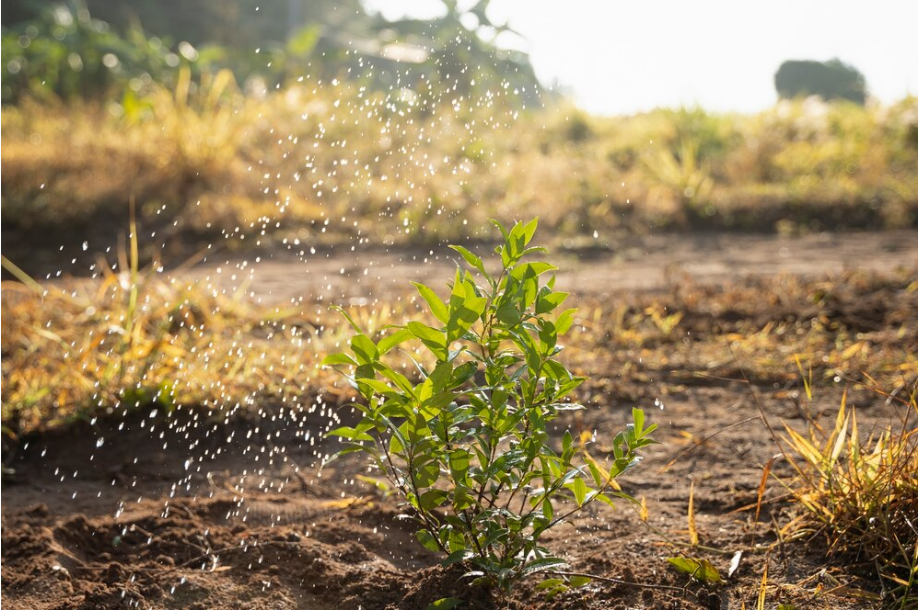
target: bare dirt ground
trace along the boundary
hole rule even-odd
[[[438,567],[438,558],[415,543],[410,522],[397,518],[403,508],[354,477],[364,471],[360,460],[344,461],[318,475],[318,456],[329,449],[320,438],[333,404],[317,403],[316,413],[291,413],[281,405],[263,404],[260,412],[226,422],[186,408],[169,416],[144,410],[108,420],[80,423],[23,440],[9,463],[16,473],[4,481],[2,509],[2,594],[10,608],[422,608],[445,596],[464,597],[469,608],[729,608],[754,607],[765,564],[769,566],[768,608],[782,601],[818,608],[868,608],[873,603],[850,592],[876,589],[875,575],[856,560],[827,562],[820,547],[778,544],[772,524],[787,522],[784,504],[766,504],[756,527],[749,511],[734,512],[755,502],[763,464],[777,451],[759,413],[800,426],[803,422],[796,386],[755,378],[752,388],[735,379],[678,376],[664,365],[625,379],[614,360],[599,353],[592,362],[591,407],[584,416],[558,422],[558,435],[565,427],[612,432],[621,428],[636,399],[661,428],[639,471],[622,482],[626,492],[646,497],[650,518],[643,524],[632,507],[597,507],[547,538],[547,544],[568,556],[572,570],[652,587],[598,581],[548,602],[528,582],[506,600],[467,587],[459,572]],[[853,269],[884,273],[903,267],[913,280],[918,266],[918,233],[884,233],[800,238],[709,236],[646,239],[615,252],[583,252],[561,256],[559,285],[594,299],[636,302],[649,291],[661,294],[700,286],[784,273],[818,277]],[[184,274],[234,290],[255,266],[244,292],[267,301],[369,300],[399,294],[408,280],[437,282],[452,273],[453,263],[442,252],[309,253],[305,264],[287,252],[255,265],[250,261],[209,262]],[[915,338],[918,295],[904,293],[900,285],[838,299],[834,316],[872,324],[878,333],[894,322],[907,330],[904,342]],[[722,586],[702,585],[670,568],[664,558],[684,553],[707,556],[725,576],[733,554],[744,551],[737,570]],[[774,313],[765,297],[756,311],[732,310],[684,321],[679,332],[697,335],[718,325],[767,324]],[[854,397],[864,430],[895,416],[884,397],[861,392]],[[689,482],[695,481],[695,510],[703,551],[685,548]],[[838,408],[842,386],[823,388],[809,410],[817,416]]]
[[[887,232],[823,233],[794,237],[767,235],[719,234],[665,235],[631,238],[611,248],[572,243],[570,249],[554,248],[550,259],[560,268],[557,287],[581,296],[606,294],[619,291],[658,290],[689,278],[697,282],[720,283],[741,278],[790,274],[808,277],[819,277],[848,270],[887,271],[900,267],[908,269],[918,266],[918,231],[893,231]],[[269,302],[303,299],[363,299],[384,298],[395,292],[401,293],[409,280],[438,285],[452,277],[459,256],[445,248],[401,250],[336,248],[311,252],[308,244],[299,244],[274,255],[237,257],[217,253],[181,276],[212,283],[223,290],[234,291],[242,288],[246,293]],[[491,248],[482,245],[476,249],[484,256]]]

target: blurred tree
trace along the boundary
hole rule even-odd
[[[804,96],[817,95],[826,100],[843,99],[862,105],[866,102],[867,93],[865,76],[852,66],[846,64],[837,59],[833,59],[826,62],[807,60],[790,60],[783,62],[775,75],[775,87],[781,99],[788,99]]]
[[[473,93],[485,95],[502,90],[512,90],[524,104],[530,105],[538,103],[544,92],[536,76],[528,55],[524,53],[500,48],[495,44],[498,37],[505,32],[516,33],[506,24],[493,23],[486,13],[491,0],[479,0],[467,8],[461,7],[458,0],[441,0],[445,10],[445,15],[429,20],[407,18],[385,23],[384,27],[396,41],[424,49],[429,55],[429,59],[419,71],[429,83],[437,83],[461,94]]]
[[[142,0],[7,0],[3,17],[3,53],[10,56],[4,76],[3,102],[19,99],[21,91],[43,89],[65,96],[113,93],[108,84],[133,79],[136,71],[121,69],[136,62],[126,62],[134,42],[158,51],[169,61],[168,70],[140,70],[154,80],[168,77],[183,55],[197,73],[229,68],[241,82],[253,77],[269,88],[300,76],[361,80],[372,88],[390,90],[409,88],[451,101],[454,94],[492,99],[502,93],[529,106],[540,102],[542,91],[527,54],[497,47],[496,37],[511,30],[506,24],[493,24],[487,14],[489,0],[478,0],[469,8],[460,8],[457,0],[442,0],[446,15],[428,20],[406,18],[394,21],[366,11],[359,0]],[[81,30],[65,37],[56,15],[71,15]],[[99,57],[113,53],[121,79],[101,68]],[[92,36],[81,35],[84,30],[100,33]],[[78,58],[83,65],[71,69]]]
[[[281,43],[302,26],[309,23],[326,23],[334,27],[345,21],[353,22],[370,21],[358,0],[197,0],[190,2],[183,0],[85,0],[85,5],[93,17],[110,24],[119,31],[123,31],[139,22],[149,34],[187,41],[193,45],[212,44],[230,47],[252,47],[272,42]],[[6,0],[2,20],[3,27],[11,27],[23,22],[37,18],[45,11],[63,0]]]
[[[136,92],[153,80],[167,85],[180,65],[193,61],[195,50],[186,44],[173,52],[170,40],[147,36],[138,28],[130,28],[123,36],[111,28],[108,23],[92,17],[82,0],[71,0],[67,3],[47,6],[35,19],[27,21],[14,31],[3,27],[2,42],[3,63],[2,98],[4,103],[15,101],[26,93],[42,99],[51,96],[66,98],[111,93],[118,97],[128,86]]]

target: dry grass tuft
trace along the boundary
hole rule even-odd
[[[783,528],[782,536],[824,540],[829,555],[874,567],[880,579],[885,598],[891,607],[906,608],[914,601],[918,585],[918,433],[918,382],[901,383],[890,393],[872,389],[899,407],[898,420],[881,429],[865,434],[858,426],[855,409],[846,405],[847,394],[843,397],[832,428],[824,429],[812,420],[803,434],[786,425],[784,456],[792,465],[794,476],[777,478],[804,512]]]

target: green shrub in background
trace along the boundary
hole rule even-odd
[[[50,6],[40,17],[15,29],[4,29],[2,36],[3,71],[2,96],[3,103],[14,102],[26,95],[41,98],[52,96],[69,99],[90,95],[119,94],[129,87],[136,91],[154,82],[170,84],[177,69],[198,59],[198,52],[186,43],[179,44],[174,51],[169,40],[146,36],[138,26],[132,28],[123,36],[112,30],[106,22],[92,18],[82,1]]]
[[[616,478],[639,462],[637,450],[654,442],[648,436],[657,426],[644,427],[644,412],[633,409],[634,422],[613,438],[614,460],[602,466],[585,451],[591,436],[588,432],[578,441],[567,431],[558,449],[551,441],[546,427],[562,412],[584,408],[567,398],[585,379],[572,374],[557,358],[562,347],[557,343],[574,321],[574,309],[555,314],[569,294],[555,291],[553,278],[543,284],[539,278],[557,268],[544,261],[523,262],[524,258],[545,249],[529,246],[538,222],[518,223],[508,232],[496,222],[505,239],[495,250],[500,259],[500,270],[493,276],[479,257],[460,246],[453,246],[473,271],[458,269],[447,301],[423,284],[415,284],[437,322],[434,327],[415,320],[374,341],[345,313],[356,333],[350,340],[350,352],[326,357],[324,365],[346,368],[348,379],[363,400],[354,404],[363,417],[354,427],[341,427],[328,434],[342,439],[347,446],[332,457],[353,452],[366,452],[407,502],[418,525],[417,538],[426,548],[446,554],[445,565],[464,561],[471,575],[506,592],[523,576],[559,570],[566,562],[539,543],[543,533],[568,520],[595,500],[611,504],[614,497],[632,499],[620,491]],[[416,363],[420,379],[417,383],[385,362],[389,353],[404,342],[419,349],[406,351]],[[556,574],[541,583],[552,594],[587,582],[578,576],[567,581]]]
[[[448,16],[431,20],[403,19],[392,21],[365,12],[357,0],[351,0],[349,9],[329,0],[270,3],[264,9],[254,0],[217,1],[203,3],[91,2],[103,19],[92,17],[85,0],[65,0],[37,10],[18,1],[11,4],[12,15],[3,30],[3,103],[17,102],[25,96],[41,98],[120,98],[126,93],[145,93],[150,84],[174,86],[178,68],[189,67],[196,77],[229,69],[240,83],[260,95],[277,86],[304,79],[357,81],[372,90],[389,91],[407,88],[439,95],[489,97],[496,91],[512,91],[518,106],[540,104],[543,94],[526,53],[496,48],[493,37],[509,28],[487,20],[485,0],[470,10],[461,10],[452,2],[444,2]],[[339,17],[346,12],[349,16],[343,23]],[[470,17],[478,26],[467,27]]]

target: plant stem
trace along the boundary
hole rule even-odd
[[[676,586],[634,582],[610,577],[605,577],[586,573],[562,571],[546,571],[541,573],[555,576],[572,577],[583,577],[602,582],[613,584],[651,589],[685,592],[685,588]]]

